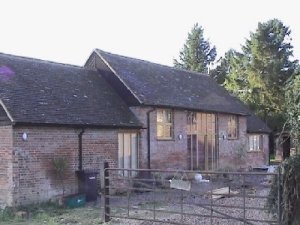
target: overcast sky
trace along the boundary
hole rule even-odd
[[[95,48],[119,54],[147,60],[172,66],[173,58],[177,58],[191,28],[196,22],[204,28],[204,34],[217,49],[219,57],[226,51],[231,48],[238,50],[249,36],[250,31],[255,31],[259,22],[264,22],[275,17],[282,20],[284,24],[290,27],[295,58],[300,59],[300,11],[296,0],[180,0],[63,0],[0,0],[0,52],[37,58],[78,65],[83,65],[91,52]]]

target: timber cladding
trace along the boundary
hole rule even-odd
[[[75,172],[78,168],[78,135],[82,129],[58,127],[49,127],[27,126],[25,127],[16,127],[7,132],[8,127],[3,131],[4,127],[0,129],[0,133],[11,134],[11,138],[3,139],[7,141],[7,148],[2,141],[0,152],[6,151],[3,155],[8,158],[6,159],[8,170],[13,176],[7,176],[4,181],[3,175],[0,181],[11,187],[10,191],[1,187],[0,192],[11,191],[10,195],[0,195],[5,196],[2,200],[8,205],[24,205],[32,203],[37,203],[61,196],[62,192],[62,186],[55,173],[52,162],[53,158],[64,157],[68,158],[68,166],[64,180],[65,188],[65,194],[75,194],[78,190],[78,184]],[[104,159],[109,162],[111,167],[117,167],[118,141],[118,130],[86,129],[83,135],[83,169],[93,170],[102,173]],[[25,132],[27,135],[27,140],[22,139]],[[8,166],[12,162],[12,166]],[[9,152],[13,153],[10,156]],[[8,178],[11,181],[7,182]]]

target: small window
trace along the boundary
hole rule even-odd
[[[250,135],[249,138],[249,151],[261,151],[263,148],[263,136],[261,135]]]
[[[187,123],[188,125],[192,124],[196,124],[197,122],[197,113],[195,112],[188,112],[187,115]]]
[[[169,109],[158,109],[157,112],[157,138],[163,140],[168,140],[173,139],[173,111]]]
[[[233,115],[234,116],[230,116],[228,122],[228,132],[227,130],[228,135],[228,139],[237,139],[238,137],[238,117]]]

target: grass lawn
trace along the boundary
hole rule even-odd
[[[8,209],[4,211],[0,211],[0,224],[3,225],[62,225],[73,224],[92,225],[103,224],[103,211],[99,205],[92,203],[86,204],[86,206],[72,209],[61,207],[55,204],[51,203],[41,205],[27,206],[26,208]]]

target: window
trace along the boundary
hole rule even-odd
[[[136,133],[119,133],[118,136],[118,166],[119,168],[128,169],[137,169],[138,167],[138,134]],[[130,174],[129,172],[125,170],[126,171],[122,171],[123,176],[127,176]],[[135,172],[132,172],[131,175],[135,175]]]
[[[169,109],[158,109],[157,112],[157,138],[163,140],[168,140],[173,139],[173,111]]]
[[[263,149],[263,136],[261,135],[250,135],[249,138],[249,151],[259,151]]]
[[[233,115],[229,117],[228,124],[228,132],[227,130],[228,139],[237,139],[238,137],[238,117]]]

